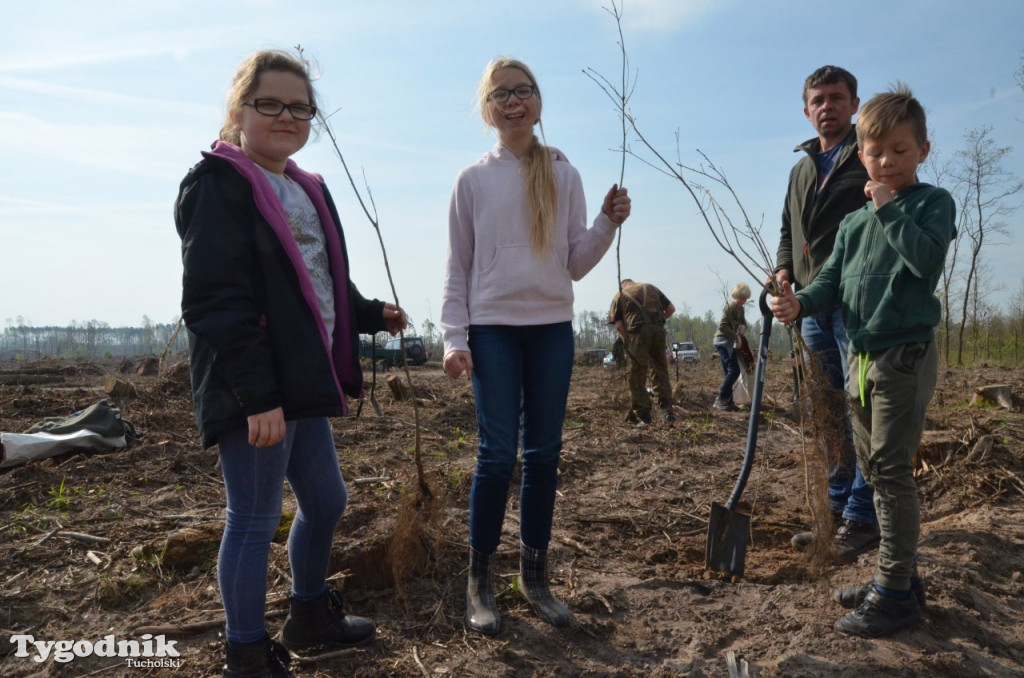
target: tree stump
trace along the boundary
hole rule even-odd
[[[1012,398],[1009,385],[1005,384],[994,384],[992,385],[980,386],[975,388],[975,394],[970,403],[971,407],[986,402],[994,403],[1008,410],[1012,410],[1013,406],[1012,402]]]
[[[161,564],[165,566],[182,570],[187,570],[195,566],[215,561],[223,531],[223,522],[212,522],[191,527],[187,527],[173,532],[168,535],[159,556]]]
[[[159,359],[156,357],[148,357],[141,360],[136,370],[136,374],[140,376],[153,376],[159,374]]]
[[[399,375],[391,375],[387,377],[386,382],[396,401],[402,401],[408,399],[410,396],[408,388]]]
[[[123,400],[137,397],[138,393],[136,387],[132,383],[120,380],[112,376],[107,378],[103,391],[109,396],[117,400]]]

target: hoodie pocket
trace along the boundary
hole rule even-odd
[[[477,287],[481,297],[494,301],[539,301],[559,299],[565,296],[565,286],[571,287],[571,281],[564,267],[556,268],[552,260],[552,253],[543,259],[537,259],[529,245],[506,245],[496,247],[493,260],[477,275]]]

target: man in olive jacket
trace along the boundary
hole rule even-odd
[[[819,135],[794,149],[804,154],[791,170],[775,269],[777,282],[789,281],[802,288],[812,282],[832,253],[840,222],[849,213],[861,209],[867,201],[863,190],[869,176],[858,157],[856,131],[851,119],[859,107],[856,78],[843,68],[823,65],[808,77],[803,88],[804,114]],[[810,402],[823,404],[823,411],[814,412],[816,423],[825,433],[822,446],[828,465],[829,500],[839,558],[848,562],[879,544],[879,532],[873,502],[873,491],[857,467],[845,393],[848,341],[838,304],[816,315],[802,319],[801,336],[825,382],[828,393],[815,393]],[[814,531],[796,533],[791,543],[798,548],[806,548],[815,538]]]

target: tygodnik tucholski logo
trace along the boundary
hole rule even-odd
[[[143,634],[139,640],[116,640],[114,635],[110,634],[95,642],[87,640],[57,640],[37,641],[32,635],[26,634],[10,635],[10,643],[17,646],[14,657],[31,657],[34,662],[42,663],[51,658],[54,662],[64,663],[71,662],[77,657],[97,656],[102,657],[125,657],[128,667],[148,668],[181,667],[180,653],[174,646],[177,641],[167,641],[164,635]]]

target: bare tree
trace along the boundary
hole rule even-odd
[[[1009,305],[1009,317],[1012,330],[1013,340],[1012,344],[1013,364],[1018,364],[1021,357],[1021,344],[1024,339],[1024,279],[1021,279],[1019,288],[1015,295],[1011,298]]]
[[[952,173],[962,191],[962,213],[961,226],[964,230],[969,248],[964,288],[964,294],[958,333],[957,365],[963,365],[963,341],[969,313],[974,299],[972,288],[976,290],[981,263],[982,249],[994,237],[1007,235],[1006,224],[998,220],[1018,208],[1007,200],[1024,189],[1024,184],[1002,168],[1002,160],[1012,151],[1010,146],[999,147],[991,136],[992,126],[970,129],[965,135],[965,147],[957,152],[958,166]]]
[[[720,248],[728,254],[753,278],[773,279],[773,259],[760,234],[760,225],[752,224],[741,201],[722,168],[718,167],[705,153],[697,149],[699,160],[697,166],[689,166],[682,162],[679,133],[676,134],[676,161],[671,160],[651,143],[640,130],[629,104],[637,78],[635,72],[631,79],[629,63],[622,30],[623,11],[613,0],[611,9],[605,8],[616,22],[622,59],[621,82],[617,84],[591,67],[582,71],[598,85],[614,106],[622,122],[623,173],[625,155],[629,154],[656,170],[677,181],[691,198],[706,226]],[[627,144],[628,130],[633,132],[646,155],[640,155]],[[720,202],[717,192],[724,192],[725,202]]]
[[[1020,68],[1015,74],[1017,82],[1021,89],[1024,90],[1024,55],[1022,55],[1020,62]]]
[[[948,366],[952,342],[952,336],[954,308],[951,304],[956,297],[955,289],[959,281],[958,269],[960,248],[965,234],[964,220],[967,213],[964,200],[957,199],[962,208],[959,213],[956,233],[949,247],[942,275],[940,295],[942,306],[942,342],[943,360]],[[960,196],[963,192],[960,188],[960,183],[954,176],[952,163],[941,158],[940,152],[933,146],[932,150],[921,169],[921,173],[934,185],[944,187],[955,196]],[[965,303],[965,298],[961,298],[961,303]]]

